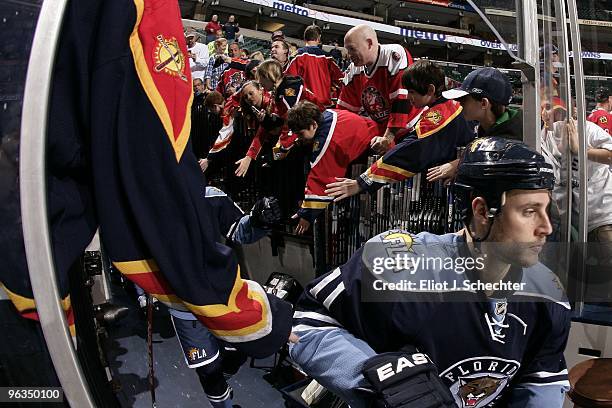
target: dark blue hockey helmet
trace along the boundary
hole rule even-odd
[[[521,142],[500,137],[483,137],[473,141],[466,149],[458,167],[457,175],[453,186],[459,212],[462,220],[467,223],[471,215],[471,203],[474,198],[480,196],[485,198],[491,216],[495,216],[501,208],[503,193],[510,190],[519,189],[532,190],[543,189],[552,190],[554,186],[554,178],[553,167],[545,161],[544,157]]]

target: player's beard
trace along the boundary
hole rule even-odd
[[[515,242],[505,240],[509,235],[500,222],[496,220],[497,224],[493,225],[491,233],[488,240],[488,246],[487,255],[496,257],[501,261],[508,264],[524,267],[533,266],[539,262],[539,255],[546,241],[536,240],[529,242]]]

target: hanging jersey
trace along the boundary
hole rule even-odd
[[[440,236],[428,233],[414,235],[402,230],[391,230],[374,237],[353,255],[348,262],[309,284],[296,307],[293,330],[296,334],[329,330],[342,327],[380,353],[399,350],[404,344],[410,344],[429,355],[438,368],[440,377],[452,392],[459,407],[505,407],[515,387],[532,389],[535,394],[546,388],[560,396],[563,389],[568,389],[567,371],[563,354],[569,333],[570,309],[558,278],[540,262],[530,267],[512,267],[503,282],[510,288],[502,287],[487,298],[478,287],[478,257],[471,257],[462,235],[450,234]],[[412,260],[396,269],[385,269],[381,260],[406,258]],[[472,267],[462,262],[472,259]]]
[[[224,72],[221,75],[216,90],[225,97],[226,97],[231,93],[235,92],[241,87],[245,80],[245,69],[249,61],[241,58],[232,58],[231,62]]]
[[[333,58],[320,48],[316,46],[306,46],[298,50],[297,54],[290,62],[285,72],[285,75],[292,76],[298,76],[302,78],[305,86],[313,92],[317,104],[326,107],[332,105],[331,94],[333,89],[338,89],[341,87],[344,74],[337,65]]]
[[[210,159],[214,159],[216,154],[217,154],[226,148],[231,142],[234,131],[234,116],[240,107],[240,92],[238,90],[227,99],[222,110],[219,114],[221,118],[222,126],[216,139],[208,153],[207,158]]]
[[[407,99],[408,92],[402,85],[402,75],[405,69],[413,62],[410,53],[402,46],[395,44],[380,45],[377,60],[369,73],[364,66],[357,67],[352,62],[346,72],[344,79],[344,86],[339,96],[338,107],[366,116],[378,123],[380,127],[382,135],[387,127],[400,128],[411,127],[415,118],[420,110],[414,107]]]
[[[326,184],[334,182],[336,177],[344,177],[347,169],[351,163],[369,149],[371,140],[378,134],[378,128],[374,121],[345,110],[334,110],[328,109],[323,112],[323,122],[318,128],[313,139],[312,153],[310,163],[311,168],[307,179],[303,204],[298,212],[299,216],[312,222],[322,210],[334,200],[325,194]]]
[[[457,147],[466,145],[475,138],[474,128],[466,121],[461,113],[462,109],[457,101],[440,98],[430,107],[422,111],[413,131],[398,144],[377,161],[364,173],[357,180],[362,190],[374,191],[385,184],[401,181],[434,166],[449,162],[457,158]]]

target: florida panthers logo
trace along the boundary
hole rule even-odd
[[[371,86],[368,86],[362,91],[361,102],[363,108],[369,117],[375,121],[380,122],[387,119],[390,113],[390,109],[386,101],[379,90]]]
[[[236,89],[241,86],[244,80],[244,77],[242,72],[241,71],[237,71],[231,75],[229,80],[229,84],[228,86],[233,88]]]
[[[475,407],[479,406],[479,403],[496,392],[501,383],[501,379],[491,377],[491,376],[478,377],[480,378],[470,379],[460,378],[459,391],[458,393],[462,404],[461,407]]]
[[[440,377],[449,388],[458,406],[462,408],[475,408],[494,407],[509,383],[520,367],[520,363],[515,360],[510,360],[489,356],[483,356],[466,359],[458,362],[441,373]]]

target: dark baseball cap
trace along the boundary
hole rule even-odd
[[[608,101],[608,100],[610,96],[610,92],[608,88],[606,87],[601,87],[597,89],[595,97],[596,102],[601,103]]]
[[[512,87],[509,81],[505,75],[497,69],[490,67],[483,67],[475,70],[468,74],[459,88],[443,91],[442,96],[447,99],[457,99],[467,95],[477,95],[488,98],[491,101],[503,105],[508,105],[512,97]]]

